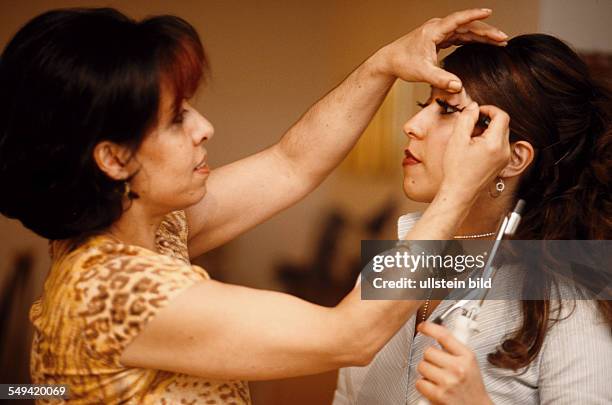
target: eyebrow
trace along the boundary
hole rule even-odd
[[[431,85],[430,84],[431,92],[429,97],[428,100],[435,101],[436,98],[442,99],[444,101],[450,104],[450,103],[447,99],[457,96],[458,97],[462,94],[460,93],[449,93],[434,87],[435,86]],[[434,90],[438,90],[442,93],[434,96]],[[461,105],[465,103],[461,102],[463,101],[457,101],[456,105]],[[469,104],[469,99],[465,104],[466,105]]]

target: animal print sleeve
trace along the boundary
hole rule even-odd
[[[79,316],[85,320],[82,334],[91,358],[97,358],[99,367],[124,368],[118,361],[124,349],[140,332],[151,319],[175,297],[194,284],[208,278],[204,270],[196,266],[189,265],[168,256],[151,254],[144,256],[140,248],[113,243],[108,243],[99,247],[101,257],[96,260],[89,259],[92,264],[88,267],[87,260],[82,264],[83,272],[77,284],[78,295],[81,299]]]

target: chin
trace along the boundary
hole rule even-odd
[[[197,190],[188,192],[184,192],[178,195],[185,196],[179,200],[181,201],[174,201],[177,207],[176,209],[184,209],[195,205],[200,202],[204,198],[207,193],[206,186],[201,186]]]
[[[199,202],[206,196],[207,192],[206,184],[205,184],[200,188],[198,189],[197,193],[194,194],[194,200],[191,205],[195,204]]]
[[[407,198],[413,201],[423,203],[430,203],[434,198],[436,193],[430,191],[428,187],[424,187],[413,180],[405,177],[403,183],[403,191]]]

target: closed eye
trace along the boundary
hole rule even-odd
[[[451,114],[457,112],[462,112],[464,109],[464,107],[462,108],[457,105],[454,105],[450,104],[444,100],[439,98],[434,99],[438,105],[442,108],[441,114],[445,115],[447,114]]]

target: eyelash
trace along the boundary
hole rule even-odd
[[[457,112],[461,112],[465,109],[458,106],[459,105],[454,105],[450,104],[444,100],[440,99],[441,98],[436,98],[435,100],[438,105],[442,108],[442,110],[439,114],[446,115],[451,114]],[[417,102],[417,105],[422,108],[424,108],[428,106],[428,104],[426,103]]]

